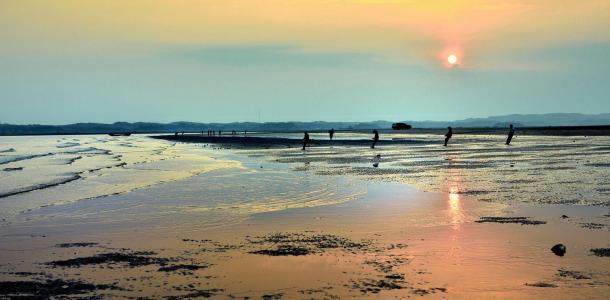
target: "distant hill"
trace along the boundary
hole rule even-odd
[[[414,121],[409,123],[415,127],[422,128],[433,128],[450,126],[475,128],[480,127],[507,127],[507,125],[512,123],[520,127],[568,126],[581,126],[606,125],[610,125],[610,113],[598,114],[593,115],[573,113],[552,113],[550,114],[516,114],[500,116],[494,116],[483,118],[472,118],[449,122],[427,121],[420,122]]]
[[[210,130],[221,130],[227,132],[234,130],[241,131],[245,130],[252,131],[296,131],[307,130],[312,131],[333,129],[343,130],[390,129],[393,123],[397,121],[409,124],[416,128],[441,128],[449,126],[467,128],[491,128],[506,127],[511,123],[519,127],[572,126],[610,125],[610,114],[602,114],[592,115],[565,113],[553,113],[555,114],[519,115],[519,114],[481,118],[475,118],[453,121],[410,121],[406,120],[359,122],[327,122],[323,121],[309,122],[269,122],[265,123],[245,122],[221,123],[201,123],[187,122],[157,123],[137,122],[133,123],[123,122],[118,122],[110,124],[92,123],[80,123],[64,125],[40,125],[36,124],[26,125],[0,124],[0,135],[26,135],[49,134],[79,134],[118,133],[125,132],[136,133],[200,132]]]

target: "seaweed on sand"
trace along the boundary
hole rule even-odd
[[[225,290],[221,289],[208,289],[204,290],[196,290],[184,295],[178,296],[169,296],[165,297],[165,299],[172,300],[187,299],[198,298],[209,298],[215,296],[219,293],[223,292]]]
[[[595,255],[601,257],[610,257],[610,248],[594,248],[589,250]]]
[[[163,258],[152,256],[156,253],[148,251],[142,251],[138,252],[124,253],[118,252],[97,254],[97,255],[85,257],[80,257],[72,259],[53,261],[46,264],[56,267],[79,267],[87,265],[116,264],[125,264],[130,267],[136,267],[156,264],[159,265],[166,265],[170,260],[166,258]]]
[[[211,265],[204,265],[184,264],[177,264],[179,265],[163,266],[158,269],[159,272],[174,272],[179,271],[183,273],[186,273],[203,269],[207,268]]]
[[[592,279],[592,277],[581,272],[563,269],[559,269],[557,274],[556,275],[560,277],[576,279],[577,280],[581,280]]]
[[[55,245],[55,247],[62,248],[84,247],[93,247],[99,245],[98,243],[88,242],[77,242],[73,243],[63,243]]]
[[[478,220],[474,222],[481,223],[511,223],[525,225],[539,225],[546,224],[546,221],[532,220],[528,217],[482,217]]]
[[[271,256],[299,256],[311,254],[313,252],[308,248],[290,245],[280,245],[273,249],[263,249],[249,252],[249,253]]]
[[[359,250],[367,250],[371,243],[369,242],[357,242],[338,236],[326,234],[281,233],[275,233],[260,237],[247,240],[252,244],[259,245],[273,245],[273,248],[259,249],[249,253],[276,256],[297,256],[323,252],[329,249],[339,249],[352,252]]]
[[[549,283],[543,282],[537,282],[535,283],[527,283],[524,285],[532,287],[551,288],[556,288],[557,286],[557,285]]]
[[[44,299],[53,297],[91,293],[100,290],[116,290],[120,289],[112,285],[97,285],[80,281],[71,280],[67,281],[59,279],[50,279],[45,281],[12,281],[0,282],[0,296],[5,296],[10,298],[14,297],[29,298],[39,298]]]

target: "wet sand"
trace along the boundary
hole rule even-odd
[[[150,136],[153,138],[176,142],[191,143],[208,143],[218,145],[223,145],[238,148],[252,149],[263,148],[301,148],[303,144],[302,139],[274,137],[242,136],[207,136],[201,135],[187,134],[185,135],[168,135]],[[371,139],[359,139],[335,140],[331,141],[326,139],[316,139],[309,142],[308,147],[315,146],[369,146],[373,143]],[[398,145],[421,144],[426,143],[422,141],[401,139],[402,140],[381,140],[377,142],[377,146],[386,145]]]
[[[60,288],[57,295],[78,296],[100,294],[110,297],[181,297],[208,296],[246,298],[309,298],[320,299],[376,297],[381,298],[409,298],[423,295],[432,298],[574,298],[603,299],[610,291],[610,258],[595,256],[589,249],[608,246],[609,230],[582,228],[580,222],[604,218],[599,209],[567,206],[519,208],[481,202],[457,195],[419,192],[399,184],[375,184],[367,186],[367,195],[362,199],[335,205],[261,213],[238,224],[214,228],[198,227],[190,221],[163,219],[154,227],[116,227],[94,224],[29,226],[12,237],[2,236],[3,240],[11,239],[12,243],[3,243],[1,265],[3,282],[27,281],[48,282],[68,287],[70,282],[93,284],[94,288],[73,294]],[[547,222],[540,225],[501,224],[471,222],[487,215],[500,216],[524,216]],[[567,253],[563,258],[555,255],[549,250],[557,242],[567,245]]]
[[[18,295],[83,297],[97,295],[109,298],[145,297],[152,298],[193,298],[197,297],[269,299],[406,298],[513,298],[604,299],[610,292],[610,259],[602,249],[610,247],[610,212],[606,206],[586,206],[495,201],[482,201],[478,195],[463,193],[460,189],[428,193],[400,182],[384,182],[346,172],[349,182],[336,181],[340,174],[324,175],[295,170],[292,162],[278,162],[278,153],[260,156],[216,149],[218,159],[241,159],[243,166],[197,174],[191,177],[125,193],[52,206],[21,213],[18,218],[0,227],[0,298]],[[295,203],[282,201],[275,206],[257,207],[276,200],[263,197],[261,204],[233,202],[232,206],[214,206],[206,209],[187,198],[209,201],[274,194],[299,199]],[[330,192],[301,195],[306,187],[317,190],[319,180],[336,185]],[[567,246],[567,253],[561,258],[549,249],[559,242]],[[226,210],[244,211],[217,222],[212,219]],[[315,199],[328,199],[324,204],[298,205]],[[247,185],[253,180],[261,189]],[[290,187],[293,181],[304,183]]]

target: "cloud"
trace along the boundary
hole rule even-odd
[[[285,45],[223,45],[220,46],[186,47],[170,52],[173,56],[211,65],[218,65],[242,67],[253,66],[290,67],[355,67],[376,64],[388,64],[382,58],[371,54],[350,52],[324,52],[303,50],[299,48]]]

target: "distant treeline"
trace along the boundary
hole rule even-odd
[[[245,130],[252,132],[255,131],[299,131],[306,130],[311,131],[328,130],[331,128],[338,130],[364,130],[374,128],[391,128],[392,122],[378,121],[376,122],[365,122],[361,123],[353,122],[276,122],[262,123],[246,122],[224,123],[208,123],[176,122],[164,124],[160,123],[152,123],[138,122],[134,123],[122,122],[117,122],[112,124],[90,123],[80,123],[64,125],[22,125],[0,124],[0,135],[39,135],[62,134],[89,134],[112,133],[162,133],[185,132],[198,132],[210,130],[229,132],[234,130],[241,132]]]
[[[314,122],[268,122],[264,123],[250,122],[216,123],[206,123],[184,122],[162,123],[138,122],[133,123],[123,122],[118,122],[110,124],[94,123],[80,123],[64,125],[24,125],[0,124],[0,135],[40,135],[63,134],[92,134],[115,133],[151,133],[198,132],[211,130],[227,132],[236,131],[266,131],[270,132],[317,131],[325,131],[333,128],[337,130],[348,130],[391,129],[394,122],[388,121],[354,122],[333,122],[318,121]],[[414,129],[428,129],[452,127],[457,128],[506,128],[509,124],[513,124],[518,128],[560,126],[593,126],[610,124],[610,114],[603,114],[591,115],[567,113],[556,113],[554,114],[520,115],[516,114],[483,118],[475,118],[453,121],[399,121],[413,126]],[[593,132],[599,132],[597,127]],[[545,133],[549,129],[544,129]]]

